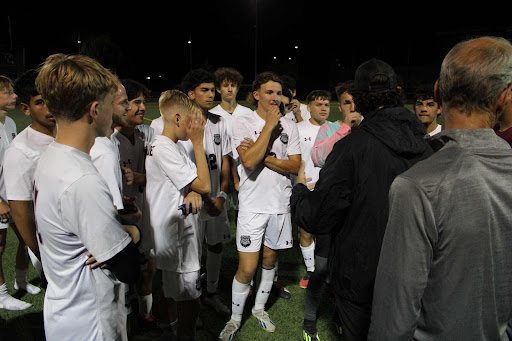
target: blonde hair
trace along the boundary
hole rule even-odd
[[[159,98],[159,108],[160,112],[163,116],[167,109],[174,107],[178,107],[184,109],[184,111],[180,113],[185,116],[196,110],[202,111],[200,107],[196,102],[192,100],[183,92],[179,90],[168,90],[163,92],[162,92]]]
[[[48,57],[42,65],[36,80],[36,86],[38,91],[45,101],[49,109],[57,119],[61,118],[72,122],[81,118],[93,102],[102,100],[109,94],[114,94],[117,90],[119,80],[115,75],[105,68],[97,61],[89,57],[82,55],[75,55],[55,54]]]
[[[0,90],[6,90],[13,89],[13,83],[11,79],[5,76],[1,75],[0,76]]]

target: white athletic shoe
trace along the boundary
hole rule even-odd
[[[254,310],[253,308],[252,313],[252,315],[257,318],[260,324],[260,325],[265,331],[270,332],[274,332],[276,327],[274,323],[270,318],[267,312],[263,309],[259,310]]]
[[[32,295],[36,295],[40,293],[41,291],[41,289],[40,288],[29,283],[25,281],[26,282],[18,284],[16,280],[14,282],[14,289],[17,290],[21,289]]]
[[[236,334],[240,327],[241,323],[232,319],[230,319],[226,324],[224,328],[221,332],[218,339],[222,341],[230,341],[234,340]]]
[[[220,314],[226,315],[230,315],[230,309],[224,304],[222,302],[217,294],[213,294],[215,295],[207,295],[203,297],[203,303],[207,306],[211,308],[216,312]]]
[[[13,311],[19,311],[24,310],[29,308],[33,305],[32,304],[19,300],[15,298],[10,295],[6,295],[1,301],[0,299],[0,309],[3,309]]]

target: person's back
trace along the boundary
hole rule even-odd
[[[448,130],[440,133],[454,140],[449,142],[426,162],[421,162],[416,166],[398,177],[395,185],[407,189],[408,193],[417,192],[431,205],[425,206],[415,200],[416,215],[421,222],[422,234],[404,237],[393,235],[388,241],[405,238],[414,245],[418,252],[406,254],[425,265],[411,270],[406,266],[402,267],[409,277],[415,279],[422,278],[422,273],[428,271],[428,278],[421,300],[422,308],[419,313],[414,339],[423,340],[437,339],[442,340],[501,340],[507,321],[511,318],[512,296],[512,272],[508,271],[512,265],[512,237],[510,204],[512,200],[512,178],[509,174],[512,166],[512,155],[509,145],[488,128],[468,131]],[[391,309],[394,303],[387,301],[376,309]],[[374,290],[387,290],[378,282]],[[402,288],[404,296],[413,293],[407,288]],[[408,197],[401,200],[412,200]]]
[[[458,43],[445,57],[435,89],[436,97],[443,103],[444,129],[433,139],[441,146],[433,156],[417,164],[396,178],[389,192],[390,211],[376,275],[369,340],[510,340],[512,336],[512,291],[510,285],[512,281],[512,214],[509,208],[512,197],[510,168],[512,164],[512,155],[509,144],[494,133],[491,127],[497,117],[512,109],[512,44],[503,38],[483,37]]]

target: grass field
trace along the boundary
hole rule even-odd
[[[292,249],[282,251],[279,255],[279,275],[280,281],[293,294],[290,300],[279,299],[271,295],[266,307],[270,315],[276,324],[276,331],[271,334],[263,331],[250,312],[254,300],[249,299],[246,304],[242,328],[237,335],[236,340],[243,341],[277,340],[288,341],[301,339],[302,323],[304,307],[305,289],[299,288],[299,281],[305,273],[305,269],[298,244],[297,233],[294,229],[295,245]],[[3,257],[4,270],[9,292],[16,297],[28,302],[32,303],[32,307],[24,311],[16,312],[2,310],[0,315],[5,321],[0,327],[0,341],[9,340],[29,341],[36,340],[45,340],[42,312],[44,294],[44,290],[37,296],[15,292],[13,288],[14,276],[14,263],[18,240],[14,233],[10,230],[8,234],[6,250]],[[226,304],[230,307],[231,291],[231,284],[238,265],[238,257],[235,245],[233,241],[225,246],[219,288],[219,293]],[[200,316],[203,323],[203,328],[197,332],[196,341],[202,341],[217,340],[218,335],[224,326],[226,319],[218,316],[203,306]],[[318,328],[322,340],[336,340],[335,328],[331,321],[331,317],[334,307],[332,299],[326,294],[319,310]],[[8,114],[16,121],[18,133],[30,124],[30,120],[17,109]],[[154,313],[157,317],[162,315],[162,307],[158,305],[161,292],[157,274],[154,287]],[[158,106],[157,102],[147,102],[146,123],[150,124],[151,120],[159,116]],[[129,339],[134,340],[159,340],[158,334],[141,334],[134,330],[135,334]],[[28,277],[31,283],[38,285],[40,281],[35,271],[31,266]],[[335,120],[339,118],[339,111],[336,103],[332,103],[330,120]],[[235,231],[234,219],[230,219],[233,236]],[[232,209],[229,217],[233,216]]]

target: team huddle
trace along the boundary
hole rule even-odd
[[[254,110],[237,103],[237,94],[243,78],[235,68],[222,67],[212,73],[202,69],[189,71],[178,89],[162,91],[157,102],[161,116],[148,125],[144,123],[145,100],[150,90],[134,80],[119,78],[93,59],[82,55],[50,55],[39,69],[27,71],[14,81],[0,76],[0,219],[0,245],[3,254],[7,227],[12,226],[19,238],[15,287],[36,296],[41,290],[25,280],[30,260],[47,285],[43,309],[45,334],[48,340],[128,340],[130,297],[136,294],[139,327],[156,328],[157,322],[153,314],[153,282],[159,270],[165,308],[158,325],[165,340],[194,340],[202,303],[227,320],[217,339],[226,341],[235,340],[249,295],[255,295],[251,313],[265,332],[272,333],[278,328],[265,308],[271,291],[286,299],[292,294],[279,284],[279,251],[294,247],[294,228],[299,231],[299,245],[307,272],[299,283],[306,291],[301,339],[308,341],[320,341],[316,325],[318,307],[328,286],[334,293],[339,337],[347,340],[510,339],[512,311],[511,275],[511,216],[503,206],[512,196],[499,190],[491,199],[494,209],[486,211],[486,201],[479,201],[478,215],[442,201],[447,196],[461,200],[474,197],[466,180],[461,186],[455,161],[478,178],[476,190],[506,188],[512,180],[502,172],[512,163],[509,145],[491,129],[494,121],[469,106],[460,114],[460,96],[454,95],[458,83],[450,68],[465,72],[462,55],[481,52],[487,64],[493,50],[507,55],[508,66],[512,71],[512,45],[492,36],[461,43],[448,54],[434,90],[416,94],[412,113],[402,105],[402,93],[393,68],[376,58],[359,65],[353,81],[341,82],[335,89],[341,120],[329,121],[332,91],[312,90],[303,105],[296,98],[294,81],[267,71],[255,76],[248,99]],[[238,267],[231,283],[231,297],[221,298],[217,291],[221,274],[224,245],[234,239],[238,253]],[[9,295],[0,265],[0,309],[23,310],[31,305]],[[18,97],[21,109],[33,122],[17,135],[14,121],[5,114],[14,108]],[[493,115],[503,116],[512,102],[510,85],[493,101]],[[470,257],[479,265],[468,262],[465,246],[474,244],[483,239],[482,254]],[[490,147],[491,161],[462,160],[476,148],[480,156]],[[231,235],[228,208],[234,208],[236,235]],[[476,290],[483,300],[468,300],[469,291]],[[479,273],[466,280],[463,268]],[[215,93],[220,93],[220,103],[214,107]],[[443,127],[436,121],[443,110]],[[476,332],[466,323],[479,323]],[[484,275],[492,263],[494,273]],[[489,185],[488,176],[500,185]],[[435,167],[436,179],[429,177]]]

